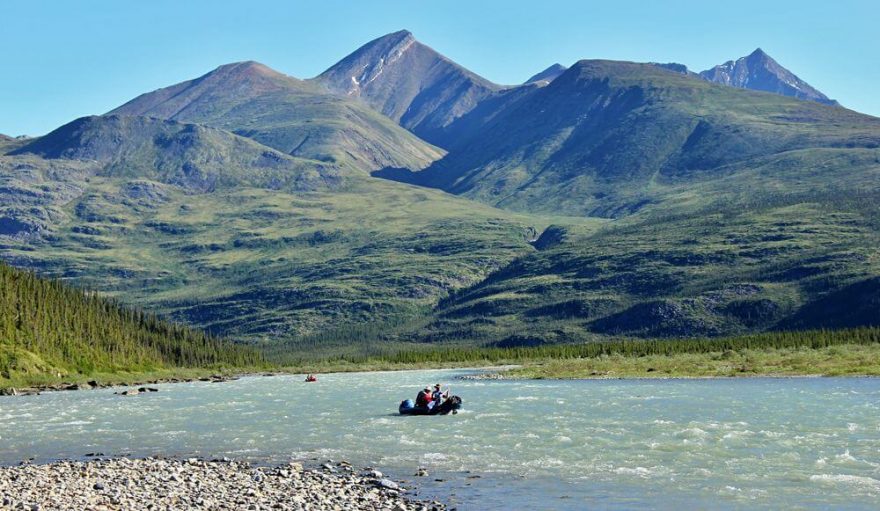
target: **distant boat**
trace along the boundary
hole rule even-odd
[[[317,382],[318,380],[316,376],[311,374],[306,377],[305,382]]]

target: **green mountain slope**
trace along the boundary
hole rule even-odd
[[[344,183],[339,167],[326,163],[293,157],[228,132],[197,125],[144,117],[110,116],[80,118],[14,151],[10,155],[34,154],[45,159],[61,159],[93,162],[102,176],[148,179],[180,187],[193,192],[206,192],[221,188],[252,186],[299,191],[339,188]]]
[[[0,263],[0,387],[11,382],[36,382],[42,377],[50,379],[59,375],[66,378],[76,374],[89,375],[98,372],[141,371],[172,367],[252,366],[261,362],[260,356],[251,349],[216,340],[198,331],[160,321],[154,316],[122,308],[114,302],[67,286],[57,281],[48,281]]]
[[[494,205],[518,210],[583,215],[622,216],[661,199],[668,190],[686,182],[692,185],[752,169],[770,157],[781,157],[790,152],[839,148],[880,148],[880,120],[844,109],[774,95],[716,85],[652,65],[605,61],[581,61],[546,86],[517,93],[476,110],[458,122],[463,141],[450,148],[450,154],[422,172],[383,175],[445,190]],[[801,160],[807,169],[822,169],[822,160]]]
[[[371,170],[389,167],[420,169],[441,156],[442,151],[424,142],[382,115],[357,101],[329,93],[320,85],[289,77],[256,62],[242,62],[222,66],[201,77],[142,95],[113,110],[110,114],[133,116],[147,116],[184,122],[204,124],[236,133],[293,156],[334,163],[361,170]]]
[[[875,247],[880,243],[880,214],[876,207],[880,190],[850,196],[834,191],[806,192],[754,198],[725,203],[710,203],[699,209],[681,208],[665,214],[641,214],[606,224],[602,229],[586,231],[576,226],[557,225],[545,231],[535,244],[540,251],[520,258],[479,284],[445,299],[434,312],[434,320],[427,328],[412,334],[412,338],[427,341],[468,339],[470,343],[517,345],[588,340],[610,335],[648,337],[722,336],[757,331],[880,324],[880,264]]]
[[[470,285],[531,249],[526,239],[534,220],[438,192],[372,178],[363,173],[347,172],[340,180],[337,166],[294,158],[225,131],[157,118],[111,116],[80,119],[0,159],[0,258],[102,292],[124,301],[234,338],[272,342],[311,334],[321,329],[356,324],[407,321],[429,309],[450,290]]]

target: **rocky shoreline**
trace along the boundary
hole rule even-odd
[[[447,509],[441,502],[424,502],[406,497],[406,488],[373,469],[355,470],[348,462],[328,463],[317,469],[304,468],[298,461],[272,467],[254,466],[248,463],[228,460],[170,459],[152,457],[140,459],[119,458],[84,461],[60,461],[47,464],[0,467],[0,509],[19,509],[33,511],[83,509],[98,510],[169,510],[192,509],[241,510],[350,510],[439,511]]]
[[[131,395],[147,392],[155,392],[155,389],[143,386],[167,383],[208,382],[218,383],[236,380],[243,376],[249,376],[249,374],[235,375],[227,375],[215,374],[210,376],[183,378],[172,377],[168,378],[152,379],[127,383],[100,382],[96,380],[91,380],[85,383],[61,383],[41,386],[0,388],[0,396],[8,395],[13,396],[38,395],[45,392],[64,391],[91,390],[103,388],[124,387],[134,387],[128,391],[118,394]],[[260,373],[264,376],[275,376],[277,373]]]

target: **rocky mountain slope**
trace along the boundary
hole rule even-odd
[[[443,128],[472,109],[479,103],[501,87],[464,68],[416,40],[410,32],[404,30],[381,37],[366,44],[321,74],[315,81],[344,96],[360,98],[376,110],[386,115],[429,142],[441,144],[443,140],[440,134]]]
[[[802,80],[782,66],[759,48],[749,55],[733,61],[728,61],[711,69],[699,73],[701,77],[711,82],[730,86],[774,93],[780,95],[832,105],[838,105],[836,101],[831,99]]]
[[[562,74],[567,68],[559,63],[555,63],[544,70],[534,75],[524,82],[524,84],[535,84],[546,85]]]

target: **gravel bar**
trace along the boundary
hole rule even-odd
[[[60,461],[47,464],[0,467],[0,509],[50,510],[161,510],[204,509],[231,510],[363,510],[425,511],[446,509],[442,503],[416,501],[405,496],[405,489],[379,472],[371,469],[357,472],[347,463],[325,464],[319,469],[308,469],[295,462],[273,467],[253,466],[246,462],[188,459],[147,458],[143,459],[116,458],[85,461]]]

